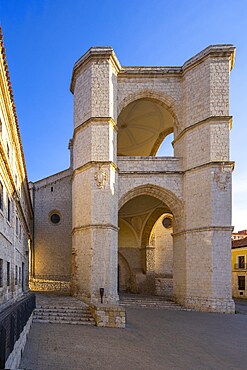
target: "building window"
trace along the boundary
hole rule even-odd
[[[0,287],[3,287],[3,261],[4,260],[0,259]]]
[[[16,217],[16,235],[18,236],[19,227],[18,222],[18,217]]]
[[[11,205],[10,200],[8,197],[8,201],[7,204],[8,202],[7,209],[7,219],[10,223],[11,215]]]
[[[7,144],[7,155],[9,159],[10,157],[10,150],[8,142]]]
[[[7,286],[11,285],[10,284],[10,262],[7,262]]]
[[[3,210],[3,186],[0,180],[0,210],[4,211]]]
[[[15,285],[17,285],[18,281],[18,267],[16,264],[15,269]]]
[[[163,227],[168,229],[172,227],[172,218],[170,217],[165,217],[162,221]]]
[[[21,241],[22,233],[22,229],[21,224],[20,222],[19,229],[19,237]]]
[[[21,284],[21,267],[19,267],[19,284]]]
[[[58,224],[60,222],[60,218],[61,219],[59,214],[54,212],[54,213],[51,214],[50,219],[53,224]]]
[[[243,269],[245,266],[245,256],[238,256],[238,268]]]
[[[238,276],[238,290],[245,290],[245,276]]]

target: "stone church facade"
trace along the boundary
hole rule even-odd
[[[229,136],[231,125],[229,113],[229,75],[234,63],[235,48],[231,45],[216,45],[208,47],[179,67],[122,67],[111,47],[93,47],[75,63],[71,83],[71,91],[74,96],[74,132],[69,144],[71,164],[69,169],[30,184],[31,195],[34,212],[34,227],[32,252],[31,287],[35,290],[53,290],[70,292],[89,303],[96,304],[100,302],[100,288],[104,288],[104,302],[111,305],[118,304],[120,291],[168,296],[184,306],[198,310],[234,313],[234,303],[231,296],[231,178],[234,163],[229,160]],[[156,153],[162,142],[173,133],[174,157],[157,157]]]

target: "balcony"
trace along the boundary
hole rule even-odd
[[[243,263],[245,264],[234,264],[234,271],[247,271],[247,263]]]

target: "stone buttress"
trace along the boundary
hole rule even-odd
[[[231,124],[231,118],[229,114],[229,73],[233,66],[235,48],[231,45],[218,45],[209,47],[184,64],[183,69],[182,94],[183,121],[178,134],[174,141],[174,155],[183,158],[184,216],[184,229],[174,235],[174,296],[179,303],[203,311],[234,312],[234,304],[231,294],[231,195],[231,175],[234,163],[229,161],[229,135]]]
[[[112,49],[107,47],[90,49],[74,66],[71,89],[74,95],[74,120],[73,153],[72,202],[72,293],[91,303],[96,304],[100,302],[100,288],[104,288],[104,303],[113,304],[118,303],[117,282],[118,224],[118,178],[116,160],[116,147],[117,143],[116,130],[116,97],[117,79],[116,75],[120,68],[119,64]]]

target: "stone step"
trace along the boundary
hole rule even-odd
[[[137,303],[141,303],[158,304],[175,305],[176,305],[176,303],[169,301],[162,301],[146,300],[131,300],[123,299],[125,300],[120,300],[120,302]]]
[[[57,306],[43,305],[44,306],[39,305],[34,311],[34,315],[33,322],[42,323],[73,324],[95,325],[95,322],[91,314],[90,310],[87,306],[83,307],[77,307],[71,306],[63,307],[56,305]]]
[[[74,315],[62,314],[64,315],[53,313],[39,312],[35,312],[34,315],[34,317],[40,317],[59,318],[63,319],[64,318],[77,318],[81,319],[85,318],[85,319],[93,317],[91,315],[91,314],[73,314]]]
[[[119,304],[122,306],[124,305],[129,306],[133,306],[133,307],[137,305],[140,306],[158,307],[165,307],[170,308],[168,307],[175,308],[180,308],[182,307],[178,305],[174,305],[158,304],[142,303],[136,303],[138,302],[134,303],[122,302]]]
[[[86,317],[82,317],[66,316],[60,317],[62,316],[58,316],[42,315],[34,315],[34,319],[44,320],[61,321],[94,321],[92,317],[90,316]]]
[[[69,310],[71,309],[55,308],[37,308],[36,307],[35,312],[49,312],[53,313],[68,314],[77,314],[90,313],[90,310],[88,309],[76,309],[78,310],[73,309]]]
[[[118,303],[122,306],[136,308],[142,308],[163,309],[171,310],[184,311],[191,311],[191,309],[187,309],[174,302],[170,300],[166,300],[162,297],[150,297],[140,296],[136,297],[132,296],[125,296],[120,298],[120,303]]]
[[[66,320],[58,320],[42,319],[34,318],[33,321],[35,323],[41,323],[58,324],[63,324],[80,325],[87,325],[94,326],[95,324],[94,320],[93,319],[89,321],[81,320],[82,321],[74,320],[76,321]]]
[[[88,309],[88,307],[78,306],[62,306],[56,305],[58,306],[53,305],[55,306],[49,305],[37,305],[36,308],[39,309],[45,309],[62,310],[71,310],[69,311],[73,310],[75,311]]]

